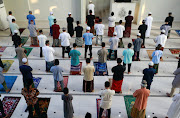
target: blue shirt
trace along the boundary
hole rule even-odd
[[[34,25],[35,25],[35,16],[31,14],[30,14],[28,15],[27,16],[28,21],[29,19],[28,23],[30,24],[31,20],[33,20],[34,21]]]
[[[63,77],[62,73],[63,71],[61,67],[59,66],[52,66],[50,70],[53,74],[54,80],[59,81],[63,81]]]
[[[152,68],[147,68],[143,70],[143,75],[144,73],[143,80],[146,80],[148,85],[152,85],[151,84],[153,80],[154,74],[156,73],[156,69]]]
[[[160,61],[160,57],[162,57],[163,53],[161,50],[155,50],[152,54],[152,60],[154,64],[159,64]]]
[[[31,71],[33,70],[30,66],[26,65],[23,65],[19,67],[21,74],[22,72],[23,78],[24,80],[28,79],[32,79],[33,77]]]
[[[50,28],[54,23],[54,19],[57,19],[52,15],[48,16],[48,17]]]
[[[79,51],[75,50],[71,50],[69,54],[70,57],[71,55],[71,65],[76,66],[79,64],[79,57],[81,54]]]
[[[92,33],[85,33],[84,32],[83,37],[85,41],[85,45],[92,45],[92,40],[94,36]]]
[[[127,49],[123,51],[123,55],[124,57],[123,61],[125,64],[129,64],[132,63],[132,56],[134,55],[134,51],[131,49]]]

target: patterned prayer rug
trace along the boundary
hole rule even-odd
[[[27,52],[27,54],[26,52],[27,58],[28,56],[31,52],[33,48],[23,47]],[[13,58],[17,58],[17,54],[16,56]]]
[[[115,60],[114,50],[113,52],[112,50],[111,57],[110,59],[112,60]],[[107,58],[109,58],[110,49],[108,49],[108,53]]]
[[[13,63],[15,61],[11,60],[2,60],[3,66],[4,64],[4,68],[3,72],[6,73],[9,69]]]
[[[17,77],[18,76],[5,76],[5,81],[8,89],[9,88],[11,90],[13,86],[15,81],[16,81]],[[2,84],[0,84],[0,94],[5,93],[6,93],[4,88]]]
[[[44,113],[43,112],[47,113],[49,105],[50,99],[51,98],[38,98],[39,105],[40,113]],[[38,118],[37,114],[35,112],[34,110],[34,115],[35,113],[34,118]]]
[[[26,28],[19,28],[20,36],[22,34],[25,29]]]
[[[64,89],[65,88],[66,88],[68,84],[68,76],[63,76]],[[55,92],[62,92],[60,83],[58,82],[57,86],[58,90]]]
[[[148,55],[150,59],[151,61],[152,59],[152,52],[153,54],[154,50],[146,50]],[[160,61],[163,61],[163,58],[161,58]]]
[[[0,52],[5,52],[3,51],[7,48],[3,46],[4,47],[0,46]]]
[[[180,36],[180,30],[175,30],[178,35]]]
[[[172,54],[180,54],[180,49],[169,49]]]
[[[21,42],[23,46],[24,46],[29,38],[30,37],[22,36],[21,38]]]
[[[134,96],[128,95],[123,97],[125,98],[124,99],[127,113],[128,117],[129,118],[131,118],[131,110],[135,102],[136,98],[132,97]]]
[[[38,77],[37,78],[33,78],[34,86],[36,88],[37,88],[42,78]]]
[[[105,75],[108,76],[107,64],[106,63],[102,63],[104,64],[98,62],[94,62],[95,72],[94,71],[94,76],[104,76]],[[104,72],[106,74],[103,75]]]
[[[10,118],[13,113],[21,98],[22,97],[9,97],[5,96],[3,99],[2,103],[3,105],[4,111],[7,116],[7,114],[9,115],[5,118]],[[2,117],[2,115],[0,112],[0,117]]]
[[[72,66],[71,64],[70,75],[81,75],[82,63],[81,61],[80,64],[77,66]]]
[[[100,106],[101,99],[97,98],[99,99],[96,99],[97,109],[97,118],[99,118]],[[100,118],[108,118],[108,115],[107,112],[108,114],[107,110],[104,110],[102,114],[102,117]]]

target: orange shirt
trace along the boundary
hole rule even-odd
[[[146,109],[148,97],[150,93],[150,90],[149,90],[145,88],[141,88],[143,89],[136,90],[133,95],[133,96],[137,98],[136,99],[134,106],[134,107],[138,109],[139,111],[142,110]]]

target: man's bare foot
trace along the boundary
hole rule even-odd
[[[131,72],[128,72],[128,74],[131,74]]]
[[[171,97],[169,93],[166,93],[167,97]]]
[[[6,92],[7,93],[11,90],[9,89],[7,89]]]
[[[92,60],[94,58],[92,57],[89,59]]]

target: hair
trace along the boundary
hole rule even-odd
[[[32,11],[29,11],[29,13],[32,13]]]
[[[0,67],[4,68],[3,62],[2,61],[0,57]]]
[[[66,28],[62,28],[63,33],[65,30],[66,32]]]
[[[12,11],[9,11],[9,15],[13,14],[12,13]]]
[[[92,14],[92,10],[89,10],[89,13]]]
[[[143,25],[146,21],[144,20],[142,20]]]
[[[172,15],[172,12],[169,12],[169,15]]]
[[[128,48],[131,48],[132,46],[132,44],[130,42],[128,45]]]
[[[49,44],[49,40],[46,40],[45,44],[47,44],[45,45]]]
[[[102,22],[102,19],[99,19],[99,22]]]
[[[105,47],[106,43],[105,45],[105,42],[102,42],[101,46],[102,44],[102,47]]]
[[[122,20],[121,21],[120,19],[119,24],[122,24]]]
[[[55,59],[54,63],[55,65],[59,65],[59,60],[57,59]]]
[[[111,16],[114,16],[114,12],[111,12]]]
[[[43,30],[39,30],[39,33],[43,33]]]
[[[14,19],[12,19],[12,22],[17,21]]]
[[[18,42],[18,46],[22,44],[21,42]]]
[[[131,14],[132,12],[133,11],[129,10],[128,14]]]
[[[117,63],[122,63],[122,59],[121,58],[117,58]]]
[[[57,23],[57,21],[58,20],[54,19],[54,23]]]
[[[85,118],[92,118],[91,113],[87,112],[85,116]]]
[[[77,47],[77,44],[75,43],[73,43],[73,48]]]
[[[86,61],[86,63],[90,63],[90,58],[87,58]]]
[[[78,26],[80,23],[80,21],[75,22],[77,23]]]
[[[64,94],[68,94],[69,93],[69,89],[67,87],[65,88],[64,88],[63,92]]]
[[[105,87],[110,87],[110,82],[108,81],[105,82]]]

